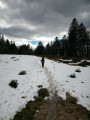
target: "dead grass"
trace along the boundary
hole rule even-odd
[[[57,106],[56,113],[56,119],[54,120],[90,120],[90,111],[89,111],[84,107],[81,105],[77,104],[77,102],[78,100],[70,95],[69,93],[66,93],[66,100],[64,100],[60,97],[57,98],[57,103],[56,108]],[[48,109],[49,109],[48,107],[50,103],[50,99],[44,100],[44,99],[41,101],[29,101],[26,106],[27,107],[23,108],[19,113],[18,111],[14,118],[14,120],[46,120],[48,113]],[[54,114],[53,112],[52,114]]]
[[[76,65],[78,65],[83,67],[90,66],[90,62],[84,61],[82,62]]]
[[[75,72],[81,72],[81,70],[80,69],[76,69]]]
[[[42,89],[38,90],[38,96],[40,96],[44,98],[49,96],[49,94],[48,89],[44,88],[40,88]]]
[[[90,111],[89,111],[84,107],[81,105],[77,104],[77,99],[69,95],[71,94],[67,93],[66,96],[66,100],[64,100],[60,97],[58,97],[57,107],[56,118],[55,120],[90,120]]]
[[[74,74],[69,75],[70,78],[76,78],[76,75]]]
[[[13,88],[17,88],[18,82],[17,84],[17,80],[13,80],[9,83],[9,87],[10,86]]]
[[[66,93],[66,100],[64,100],[60,97],[58,97],[57,105],[56,105],[57,107],[56,112],[56,116],[55,120],[90,120],[90,111],[89,111],[84,107],[81,105],[77,104],[77,99],[73,97],[68,93]],[[50,99],[48,102],[44,102],[46,103],[41,106],[40,107],[39,113],[36,114],[35,120],[46,120],[48,106],[50,103]],[[52,114],[54,114],[53,112]]]
[[[34,120],[46,120],[48,112],[48,108],[50,101],[48,98],[47,100],[43,100],[41,106],[39,108],[39,112],[37,112],[35,118],[34,116]]]
[[[22,71],[18,74],[21,75],[25,75],[26,73],[26,71]]]
[[[48,104],[49,98],[48,100],[44,100],[44,97],[49,95],[48,90],[45,88],[41,88],[38,92],[38,97],[35,97],[35,101],[30,101],[26,104],[25,108],[24,108],[19,112],[15,113],[17,114],[15,115],[13,120],[35,120],[35,118],[36,118],[35,115],[36,113],[37,115],[36,110],[39,110],[43,108],[41,107],[45,105],[43,104],[48,105],[47,102]],[[46,111],[43,116],[46,118],[47,113]],[[40,119],[36,119],[37,120],[42,120]],[[47,111],[49,109],[45,110]]]

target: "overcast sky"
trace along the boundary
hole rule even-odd
[[[90,30],[90,0],[0,0],[0,33],[1,33],[7,38],[11,40],[16,42],[17,45],[23,44],[27,43],[26,44],[30,43],[34,48],[35,44],[36,46],[35,41],[43,41],[44,45],[48,43],[46,42],[53,41],[56,36],[60,38],[62,38],[64,34],[67,34],[71,21],[72,23],[73,18],[76,18],[79,23],[83,22],[87,29],[88,30]]]

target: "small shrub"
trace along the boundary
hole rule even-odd
[[[18,74],[21,75],[27,74],[26,73],[26,71],[22,71]]]
[[[74,96],[73,98],[67,91],[66,96],[66,100],[71,103],[74,104],[78,103],[77,102],[77,100]]]
[[[38,96],[34,96],[35,99],[35,101],[29,101],[29,102],[27,102],[27,104],[26,104],[25,108],[23,108],[20,111],[16,113],[16,115],[15,115],[13,120],[34,120],[35,119],[35,115],[37,110],[40,110],[40,106],[43,105],[44,102],[46,101],[43,101],[44,98],[42,94],[41,91],[45,91],[43,92],[45,95],[44,96],[47,96],[47,94],[49,95],[48,90],[45,88],[44,89],[43,88],[38,91]],[[43,89],[43,90],[42,89]],[[41,94],[40,93],[41,93]],[[24,96],[23,97],[24,97]],[[40,120],[41,120],[41,119]]]
[[[41,96],[39,96],[35,98],[36,103],[37,102],[41,102],[44,98]]]
[[[17,84],[17,80],[13,80],[9,83],[9,87],[10,86],[14,88],[17,88],[18,82]]]
[[[49,93],[47,89],[45,88],[40,88],[42,89],[38,90],[38,96],[42,96],[44,99],[47,95],[48,98],[49,94]]]
[[[74,74],[72,74],[68,77],[75,78],[76,78],[76,75]]]
[[[81,70],[80,69],[76,69],[75,72],[81,72]]]

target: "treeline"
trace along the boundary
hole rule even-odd
[[[29,55],[33,54],[33,50],[31,49],[29,45],[22,45],[18,47],[16,46],[15,42],[10,41],[12,42],[10,42],[7,38],[7,40],[5,40],[3,35],[1,35],[0,38],[0,54],[22,54]]]
[[[66,38],[65,34],[62,39],[63,40],[59,40],[58,37],[56,37],[54,42],[52,43],[48,43],[45,48],[41,42],[40,41],[35,51],[35,54],[38,55],[43,55],[41,54],[50,55],[56,55],[63,56],[78,57],[90,57],[90,40],[89,35],[83,23],[82,23],[79,25],[76,19],[77,18],[74,18],[71,24],[68,32],[68,36]]]
[[[79,57],[90,57],[90,38],[85,26],[84,25],[82,22],[80,25],[79,25],[75,17],[72,21],[72,22],[68,31],[68,36],[64,35],[62,39],[60,41],[57,36],[54,41],[50,43],[47,44],[46,47],[44,47],[42,42],[39,42],[35,50],[31,50],[33,49],[29,46],[31,45],[22,45],[18,47],[15,44],[15,42],[9,42],[9,40],[5,40],[3,36],[0,36],[0,54],[20,54],[33,55],[31,54],[38,55],[55,55],[62,56]]]

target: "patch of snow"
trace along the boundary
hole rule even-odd
[[[68,92],[73,96],[77,98],[78,98],[78,104],[82,104],[84,106],[89,110],[90,110],[90,66],[86,67],[75,66],[71,66],[67,64],[61,63],[56,62],[51,60],[45,59],[45,68],[42,68],[41,66],[40,57],[24,55],[0,55],[0,120],[10,120],[10,118],[13,118],[16,112],[23,108],[28,101],[33,100],[34,100],[33,96],[37,96],[37,92],[39,88],[36,86],[41,85],[45,88],[49,89],[49,91],[53,89],[53,91],[56,90],[58,95],[62,97],[64,99],[66,99],[66,92]],[[17,80],[18,84],[17,88],[11,88],[8,84],[12,81],[10,80]],[[19,72],[24,71],[22,70],[26,71],[26,75],[19,75],[18,76]],[[69,75],[73,73],[75,73],[76,77],[77,78],[70,78]],[[77,69],[79,69],[82,71],[79,73],[74,71]],[[12,57],[16,57],[12,59],[11,60]],[[51,81],[47,80],[50,79],[51,79]]]
[[[67,61],[71,62],[73,60],[71,59],[67,60],[69,59],[64,60],[66,59],[59,59],[57,60]]]
[[[2,59],[2,61],[0,63],[0,119],[9,120],[11,119],[9,118],[13,118],[13,117],[17,111],[26,106],[24,105],[30,100],[34,100],[33,96],[37,95],[37,92],[39,88],[37,86],[42,84],[44,86],[42,87],[48,88],[49,86],[48,81],[47,83],[47,78],[44,73],[42,68],[37,64],[38,58],[38,57],[33,56],[29,56],[21,55],[21,58],[20,55],[0,55],[0,59]],[[11,81],[12,80],[17,80],[18,84],[17,88],[11,88],[9,85],[9,84]],[[21,72],[22,71],[25,70],[27,74],[25,75],[18,75],[20,71]],[[14,59],[19,59],[18,61],[14,61]],[[15,57],[17,58],[12,59],[10,58]],[[24,96],[26,98],[21,98]],[[9,63],[6,63],[7,62]],[[41,71],[43,72],[40,72]]]

